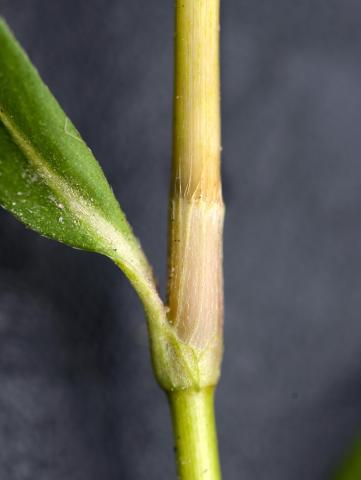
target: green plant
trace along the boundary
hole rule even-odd
[[[361,440],[359,436],[358,436],[347,455],[342,464],[338,469],[334,476],[332,476],[332,480],[357,480],[361,478]]]
[[[43,235],[74,247],[103,254],[117,264],[132,284],[143,303],[147,319],[152,359],[156,378],[167,394],[171,408],[175,437],[179,478],[189,480],[202,478],[211,480],[220,478],[213,401],[214,388],[218,380],[222,353],[223,294],[222,275],[222,233],[224,209],[222,200],[220,176],[219,49],[218,44],[219,0],[179,0],[176,5],[175,81],[174,108],[175,112],[173,166],[170,211],[168,306],[162,301],[157,291],[151,268],[96,160],[76,129],[51,94],[4,22],[0,19],[0,204],[29,227]]]

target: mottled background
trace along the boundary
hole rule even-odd
[[[226,349],[222,380],[218,391],[217,408],[224,478],[228,480],[327,480],[361,425],[361,160],[361,5],[359,0],[222,0],[224,193],[227,206],[225,233]],[[136,297],[121,274],[105,258],[77,251],[36,236],[1,210],[0,219],[0,480],[169,480],[175,477],[170,426],[166,402],[152,378],[143,313]],[[172,50],[173,0],[1,0],[0,9],[45,79],[96,154],[154,266],[162,289],[165,285],[167,199],[171,136]]]

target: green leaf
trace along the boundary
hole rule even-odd
[[[150,268],[140,247],[99,165],[78,132],[43,82],[4,21],[0,19],[0,204],[29,227],[43,235],[65,243],[74,247],[97,252],[112,258],[124,271],[138,290],[154,288]]]

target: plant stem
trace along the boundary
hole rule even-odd
[[[199,350],[212,349],[214,364],[211,369],[216,370],[222,353],[223,301],[222,242],[224,209],[222,197],[220,170],[220,92],[219,69],[219,0],[176,0],[175,74],[174,105],[173,160],[170,207],[169,264],[168,301],[170,310],[169,318],[181,340]],[[217,372],[211,382],[216,383],[218,376]]]
[[[223,293],[222,242],[224,207],[222,197],[220,170],[220,86],[219,63],[219,0],[176,0],[173,160],[170,205],[169,246],[168,319],[186,356],[191,374],[180,372],[180,377],[185,379],[184,383],[167,389],[173,418],[179,480],[219,480],[221,475],[219,466],[213,402],[213,392],[219,376],[223,347]]]
[[[214,417],[213,405],[214,388],[210,388],[197,391],[190,390],[174,392],[169,394],[169,400],[171,409],[176,445],[177,463],[179,479],[183,480],[219,480],[221,477],[218,458],[217,443],[217,438]]]

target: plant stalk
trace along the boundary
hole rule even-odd
[[[214,392],[213,388],[206,388],[199,391],[180,391],[169,394],[169,401],[171,409],[175,439],[175,445],[177,460],[177,465],[179,478],[190,480],[219,480],[221,477],[218,457],[216,427],[215,429],[213,400]]]
[[[176,0],[175,43],[174,117],[173,134],[173,161],[170,199],[169,246],[168,319],[180,343],[187,352],[187,361],[191,368],[191,375],[183,374],[187,382],[168,390],[173,421],[179,480],[215,480],[221,477],[218,456],[214,414],[213,393],[219,377],[223,346],[223,289],[222,244],[224,209],[221,186],[220,165],[221,138],[220,129],[219,15],[219,0]]]

